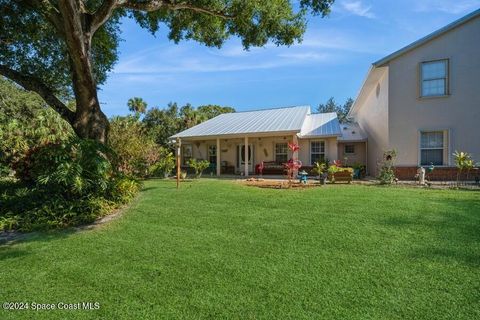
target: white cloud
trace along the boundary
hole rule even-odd
[[[458,0],[454,1],[448,0],[425,0],[421,1],[417,1],[415,5],[415,10],[418,12],[425,12],[438,11],[446,13],[455,14],[460,14],[467,13],[474,10],[478,9],[480,6],[480,0]]]
[[[343,1],[342,0],[341,5],[343,9],[351,14],[362,17],[369,18],[371,19],[376,17],[375,16],[374,14],[371,10],[371,6],[367,6],[360,1],[361,0],[354,1],[348,0],[350,1]]]

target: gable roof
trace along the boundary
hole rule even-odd
[[[171,138],[188,138],[210,136],[217,136],[241,134],[249,134],[279,132],[300,132],[305,119],[310,110],[310,106],[297,106],[293,107],[270,109],[222,114],[218,116],[172,136]]]
[[[417,48],[434,39],[439,37],[455,28],[456,28],[480,16],[480,9],[475,11],[451,23],[444,27],[439,29],[428,35],[420,39],[385,57],[373,63],[374,67],[379,67],[383,66],[387,64],[392,60],[408,52]]]
[[[300,138],[315,137],[322,137],[341,136],[342,133],[340,129],[339,121],[335,112],[331,113],[309,114],[306,118],[299,135]]]

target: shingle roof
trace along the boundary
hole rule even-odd
[[[312,137],[340,136],[341,134],[339,122],[336,113],[322,113],[320,114],[309,114],[306,118],[301,131],[299,135],[301,138]]]
[[[304,122],[305,118],[310,111],[310,106],[298,106],[291,107],[271,109],[223,114],[202,123],[172,136],[171,138],[181,138],[211,136],[217,136],[237,134],[246,134],[259,133],[300,131]]]

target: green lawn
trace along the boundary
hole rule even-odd
[[[0,299],[2,303],[8,301],[46,303],[100,302],[100,309],[95,311],[0,311],[0,319],[72,319],[109,318],[113,319],[204,318],[265,319],[480,319],[480,192],[447,191],[339,185],[306,190],[269,190],[243,186],[234,182],[207,179],[183,184],[178,192],[173,181],[147,181],[140,196],[122,217],[95,230],[41,234],[21,243],[0,246]]]

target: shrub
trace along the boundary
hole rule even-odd
[[[172,171],[175,167],[175,157],[172,152],[165,148],[161,147],[159,149],[159,158],[157,162],[151,166],[149,170],[151,176],[162,177],[168,177],[168,176]]]
[[[146,129],[143,123],[139,122],[138,118],[130,116],[125,117],[115,117],[110,121],[109,146],[115,153],[113,160],[114,166],[121,172],[127,175],[141,177],[147,176],[150,172],[150,167],[158,161],[162,152],[160,148],[149,135],[147,135]]]
[[[25,158],[21,161],[17,167],[17,175],[22,181],[36,185],[38,187],[42,187],[56,193],[60,193],[67,197],[76,197],[94,193],[103,195],[108,187],[108,182],[113,173],[112,167],[107,156],[111,152],[105,146],[95,141],[91,140],[72,139],[66,143],[58,144],[48,144],[31,150]]]
[[[109,213],[120,204],[126,203],[132,199],[141,187],[138,181],[116,172],[109,161],[111,154],[110,150],[103,145],[91,140],[74,139],[66,143],[60,144],[48,144],[31,150],[28,155],[18,166],[22,169],[17,171],[21,180],[0,180],[0,229],[15,229],[26,231],[64,227],[93,222],[97,218]]]
[[[394,164],[396,157],[396,151],[394,150],[390,150],[384,152],[383,158],[380,164],[380,172],[378,178],[381,184],[392,184],[396,179],[394,169]]]
[[[472,170],[475,166],[475,164],[470,154],[466,152],[462,152],[456,151],[453,154],[456,167],[458,168],[457,177],[457,186],[459,183],[460,176],[462,172],[462,171],[466,170],[467,172],[467,177],[468,179],[468,174],[470,170]]]
[[[200,178],[204,170],[208,168],[210,164],[209,161],[206,160],[202,160],[190,159],[188,163],[190,167],[191,167],[194,169],[195,173],[195,178]]]

